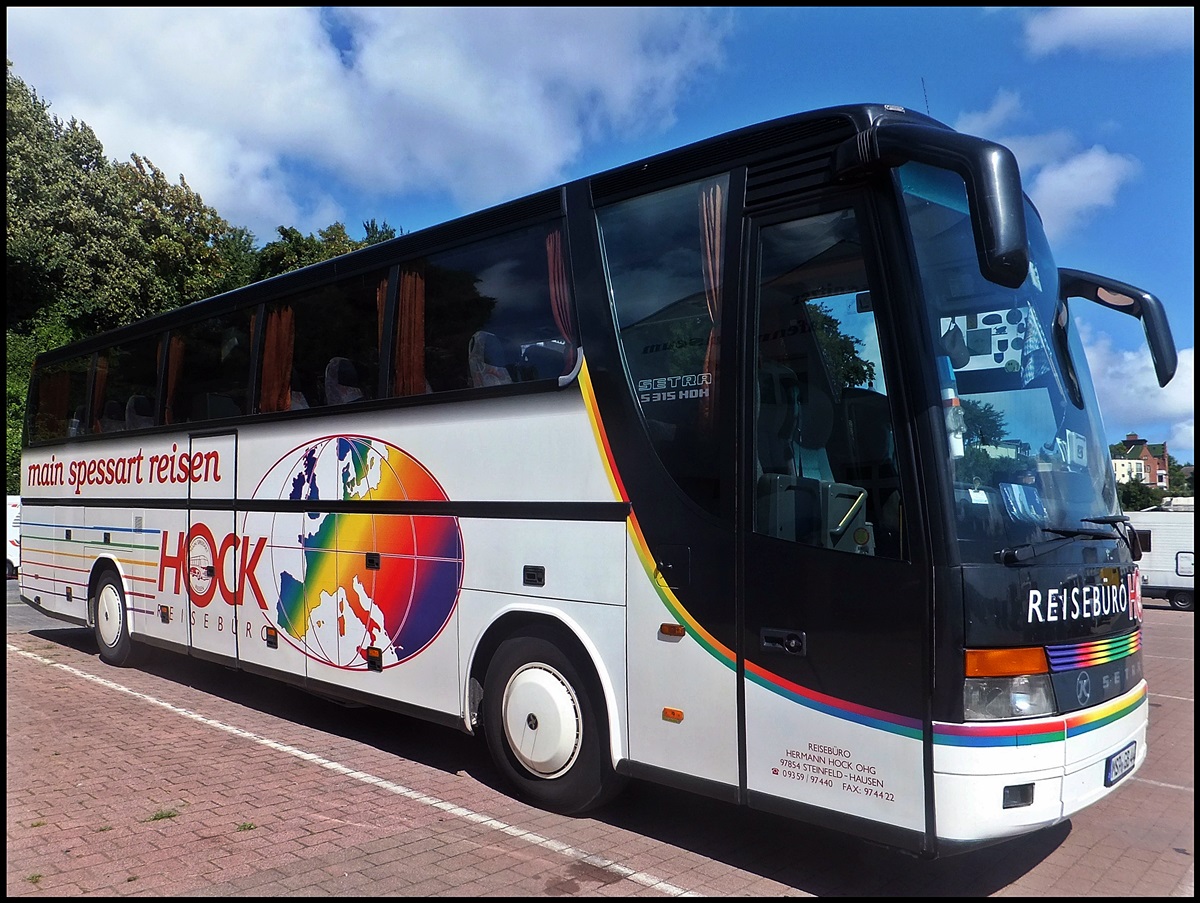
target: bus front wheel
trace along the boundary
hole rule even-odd
[[[1169,598],[1170,605],[1177,610],[1192,610],[1194,605],[1193,592],[1184,590],[1178,590],[1172,592]]]
[[[103,574],[97,586],[94,604],[94,632],[101,659],[107,664],[120,667],[133,663],[135,650],[129,634],[125,595],[118,575],[110,570]]]
[[[502,775],[525,800],[541,808],[565,814],[577,814],[598,807],[612,797],[624,783],[612,768],[602,694],[592,674],[581,671],[548,635],[524,635],[508,639],[499,646],[486,672],[483,703],[484,733],[491,756]]]

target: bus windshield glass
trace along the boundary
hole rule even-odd
[[[965,563],[994,561],[997,550],[1065,535],[1116,536],[1115,527],[1092,521],[1119,514],[1115,482],[1085,355],[1065,303],[1058,298],[1058,274],[1038,214],[1027,200],[1025,208],[1030,252],[1029,274],[1015,291],[987,281],[980,273],[964,184],[957,174],[916,163],[900,168],[900,179],[926,307],[926,326],[931,332],[946,434],[948,493],[952,493],[961,560]]]

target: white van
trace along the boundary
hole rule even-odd
[[[1142,580],[1142,592],[1144,596],[1167,599],[1173,608],[1192,611],[1194,603],[1194,507],[1190,506],[1183,510],[1164,505],[1155,508],[1136,512],[1127,512],[1132,526],[1138,531],[1144,554],[1138,564]]]
[[[17,576],[20,566],[20,531],[21,497],[17,495],[8,495],[8,516],[7,565],[7,577],[11,579]]]

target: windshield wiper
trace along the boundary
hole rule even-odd
[[[1129,549],[1133,560],[1137,562],[1141,559],[1143,552],[1137,532],[1131,525],[1131,519],[1125,515],[1104,515],[1102,516],[1081,518],[1081,521],[1102,524],[1107,524],[1114,527]]]
[[[1113,525],[1117,530],[1117,535],[1107,531],[1078,528],[1041,528],[1044,532],[1055,534],[1057,538],[999,550],[994,553],[994,561],[1003,564],[1015,564],[1041,555],[1070,544],[1081,539],[1114,539],[1120,537],[1128,544],[1129,540],[1118,525],[1129,519],[1116,516],[1104,516],[1096,518],[1081,518],[1081,521]]]

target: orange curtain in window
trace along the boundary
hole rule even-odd
[[[702,266],[706,301],[711,324],[703,371],[711,376],[710,393],[701,399],[700,426],[712,429],[715,406],[715,396],[719,363],[720,322],[722,307],[723,254],[725,235],[726,202],[724,185],[713,184],[701,190],[700,205],[700,221],[702,241]]]
[[[67,435],[69,395],[69,374],[65,369],[44,374],[39,380],[38,390],[38,411],[36,423],[36,438],[60,438]]]
[[[576,350],[576,334],[563,250],[563,235],[561,227],[556,226],[547,234],[546,243],[550,299],[553,318],[558,330],[567,343],[564,368],[567,373],[574,367]]]
[[[176,395],[185,355],[185,341],[181,336],[172,334],[168,343],[166,378],[166,399],[164,421],[169,424],[178,421],[175,410]]]
[[[383,329],[387,294],[388,282],[386,276],[378,282],[376,292],[377,316],[377,340],[376,347],[382,358],[383,344]]]
[[[289,410],[291,406],[291,380],[294,356],[295,316],[293,308],[288,304],[266,311],[263,346],[259,407],[260,412],[266,413]]]
[[[108,359],[102,352],[98,357],[93,387],[91,407],[93,422],[91,432],[96,433],[101,432],[100,419],[103,415],[108,368]]]
[[[395,395],[402,396],[424,394],[427,390],[425,374],[425,276],[423,263],[418,261],[402,266],[398,296],[397,332],[394,353]]]

